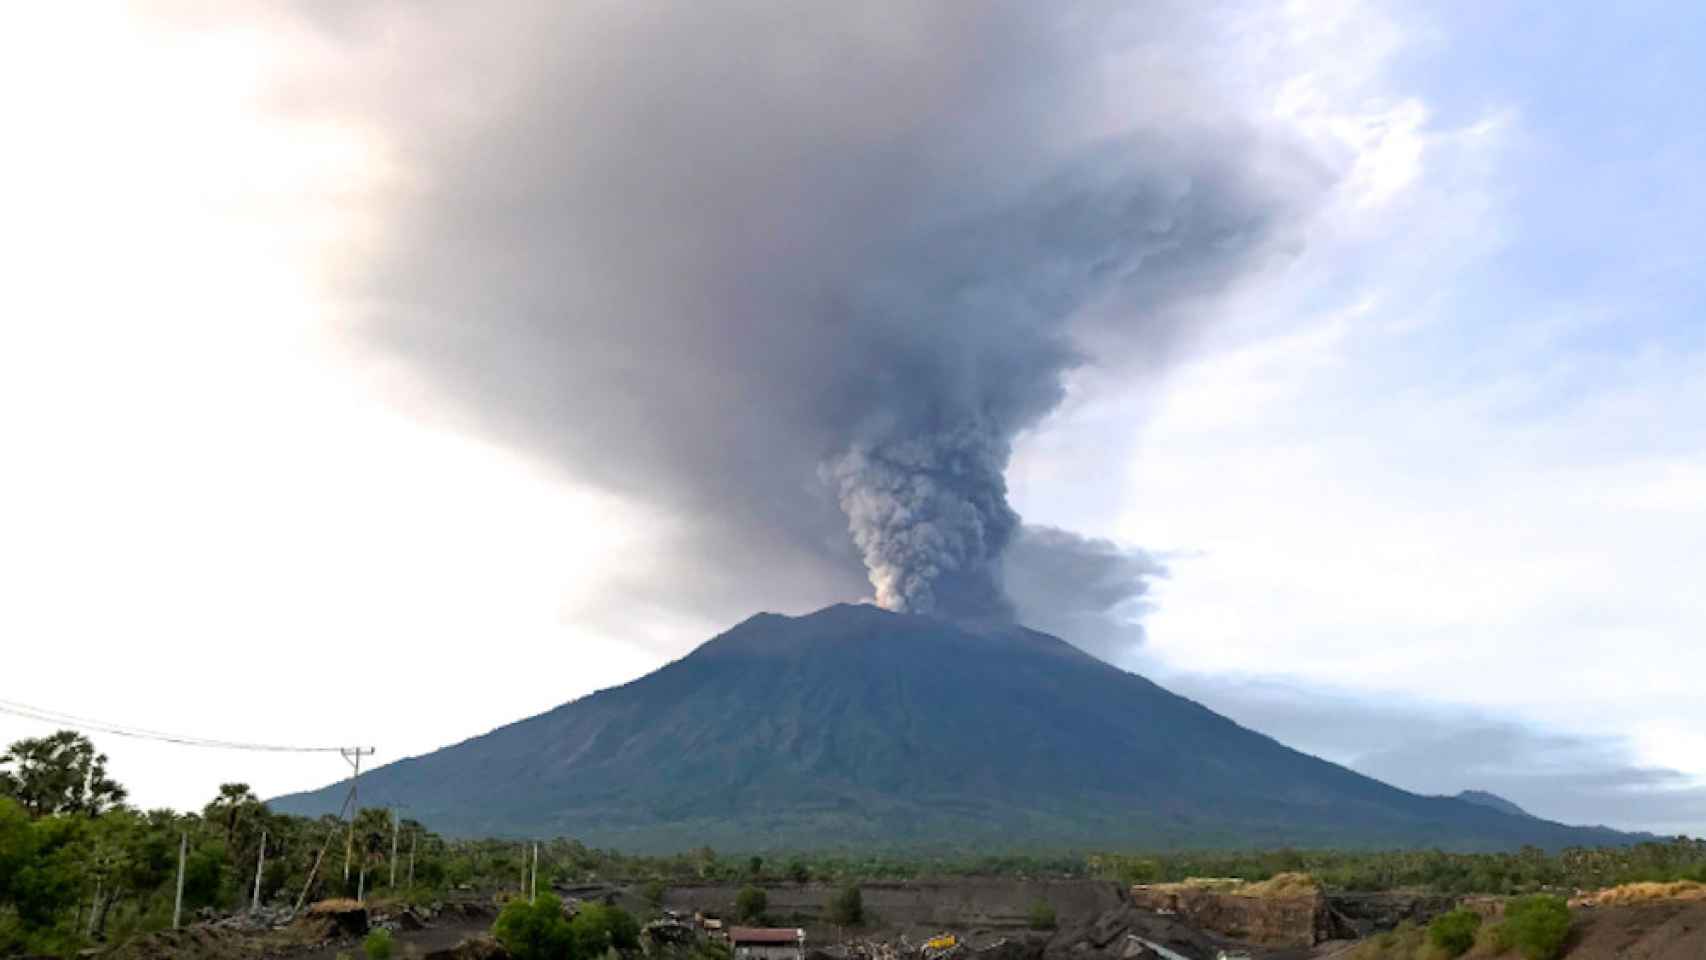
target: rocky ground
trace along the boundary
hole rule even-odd
[[[371,909],[350,901],[330,901],[312,906],[303,916],[293,918],[283,913],[245,914],[138,937],[104,954],[102,960],[332,960],[342,953],[359,956],[359,942],[372,928],[390,929],[400,957],[425,957],[487,932],[496,914],[490,903],[454,902],[408,907],[374,904]]]
[[[1458,904],[1456,898],[1395,894],[1342,897],[1308,889],[1263,896],[1209,890],[1123,891],[1111,884],[1007,880],[864,886],[869,923],[853,930],[828,926],[817,907],[834,891],[805,884],[770,893],[773,923],[807,926],[809,960],[918,960],[924,939],[939,933],[954,932],[961,945],[940,960],[1214,960],[1223,952],[1259,960],[1342,960],[1357,955],[1360,938],[1405,920],[1421,924]],[[410,907],[337,901],[317,905],[301,918],[266,913],[205,922],[140,938],[108,952],[102,960],[332,960],[342,952],[358,958],[360,938],[373,926],[392,930],[397,957],[424,960],[503,960],[503,951],[487,937],[496,909],[490,901],[452,902]],[[1706,960],[1706,899],[1660,899],[1574,903],[1575,925],[1564,960]],[[671,891],[665,900],[675,908],[725,914],[721,887]],[[1028,928],[1028,908],[1042,899],[1057,911],[1057,927],[1048,931]],[[1467,898],[1480,912],[1497,915],[1498,898]],[[620,901],[632,899],[629,891],[602,889],[579,892]]]

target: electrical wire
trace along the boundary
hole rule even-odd
[[[0,699],[0,713],[61,725],[88,732],[96,732],[137,739],[142,739],[194,747],[264,752],[297,753],[347,753],[351,748],[331,746],[299,746],[253,743],[173,734],[134,726],[106,722]]]

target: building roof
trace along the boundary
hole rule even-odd
[[[805,935],[803,929],[791,928],[770,928],[732,927],[728,935],[732,943],[771,944],[794,944],[803,942]]]

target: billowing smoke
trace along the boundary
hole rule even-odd
[[[1008,617],[1024,570],[1002,571],[1003,553],[1023,534],[1003,480],[1016,440],[1060,405],[1065,374],[1085,362],[1138,372],[1153,369],[1245,274],[1287,248],[1328,178],[1215,85],[1219,37],[1236,35],[1197,4],[997,1],[976,4],[696,2],[666,5],[516,1],[495,6],[374,6],[306,17],[327,56],[278,102],[377,133],[395,174],[347,279],[363,338],[424,386],[435,416],[451,415],[572,475],[667,513],[679,537],[652,571],[652,591],[718,618],[845,599],[872,589],[883,605],[959,617]]]
[[[967,422],[951,432],[909,437],[877,445],[862,444],[835,460],[829,472],[839,488],[839,499],[881,605],[893,609],[966,617],[1005,617],[1011,613],[998,578],[998,563],[1020,521],[1007,501],[1004,472],[1010,453],[1006,437],[988,423]]]

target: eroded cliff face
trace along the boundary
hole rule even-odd
[[[1136,886],[1131,891],[1132,900],[1139,909],[1172,916],[1189,925],[1229,938],[1275,947],[1309,947],[1327,940],[1360,938],[1409,920],[1422,925],[1457,906],[1458,898],[1397,893],[1325,895],[1318,889],[1298,888],[1275,891],[1213,885],[1167,884]]]
[[[1326,898],[1318,891],[1259,896],[1185,885],[1139,886],[1132,888],[1132,898],[1138,908],[1165,915],[1176,915],[1183,923],[1233,939],[1275,947],[1310,947],[1332,936]]]

